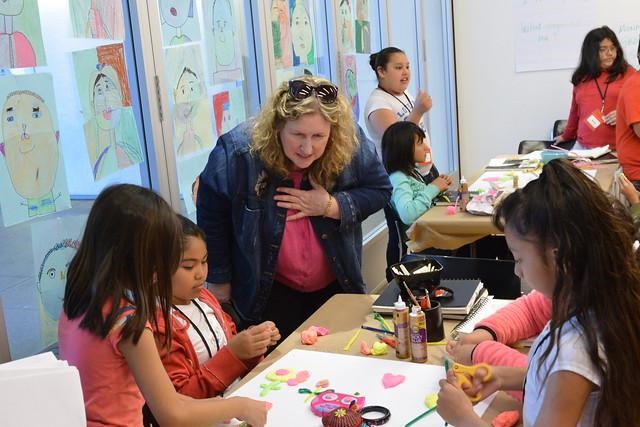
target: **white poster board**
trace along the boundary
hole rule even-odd
[[[243,386],[228,396],[243,396],[271,402],[273,406],[269,412],[267,425],[272,427],[292,425],[294,419],[295,425],[308,426],[321,426],[321,418],[312,413],[310,407],[311,398],[305,403],[309,395],[298,393],[299,388],[315,389],[315,384],[321,380],[329,380],[329,389],[334,389],[336,393],[353,394],[358,393],[366,397],[365,405],[378,405],[390,409],[391,417],[387,425],[394,426],[404,425],[427,409],[424,402],[426,396],[439,391],[438,381],[446,376],[443,366],[382,359],[372,356],[366,357],[328,353],[294,349]],[[279,369],[288,369],[294,371],[308,370],[310,376],[305,382],[292,386],[282,383],[279,390],[272,390],[265,397],[260,397],[261,385],[270,383],[266,375]],[[420,427],[431,426],[443,427],[445,421],[434,411],[415,425]],[[382,378],[385,373],[405,376],[405,381],[394,387],[385,389],[382,383]],[[475,411],[479,414],[483,414],[493,398],[489,398],[475,406]],[[238,421],[227,425],[239,425]]]
[[[513,15],[515,72],[561,69],[574,69],[578,64],[582,42],[587,32],[594,28],[607,25],[615,32],[624,50],[626,59],[635,66],[635,58],[640,30],[640,2],[629,0],[513,0]]]

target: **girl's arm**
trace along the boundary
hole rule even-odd
[[[574,86],[569,116],[567,120],[567,124],[563,133],[556,138],[556,143],[570,140],[576,138],[578,126],[580,110],[579,106],[576,101],[576,87]]]
[[[131,339],[123,340],[118,344],[118,348],[124,356],[140,390],[155,417],[161,425],[166,426],[200,425],[207,426],[233,418],[244,420],[253,426],[264,426],[266,422],[267,410],[265,403],[251,399],[237,397],[226,399],[220,399],[216,398],[199,400],[191,399],[176,392],[161,362],[152,333],[149,329],[145,329],[138,342],[135,346]]]
[[[546,391],[543,398],[543,403],[535,423],[535,427],[550,426],[562,427],[567,426],[576,426],[580,419],[586,402],[590,394],[596,387],[596,385],[584,377],[576,373],[568,371],[558,371],[551,374],[547,379]]]
[[[538,291],[533,291],[528,294],[518,298],[512,303],[499,310],[493,315],[476,324],[476,328],[486,328],[495,334],[496,341],[507,344],[512,344],[522,339],[525,339],[537,335],[544,327],[551,317],[551,301]]]
[[[432,184],[427,185],[426,190],[418,193],[415,197],[410,183],[410,178],[401,172],[395,172],[390,175],[390,178],[393,188],[391,199],[394,207],[401,221],[406,225],[410,225],[428,210],[430,209],[433,199],[440,193],[440,189],[436,185]]]
[[[387,128],[397,121],[396,116],[391,109],[387,108],[380,108],[371,112],[368,117],[369,123],[378,135],[383,135]]]

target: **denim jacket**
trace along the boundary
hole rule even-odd
[[[293,187],[292,181],[269,176],[267,180],[261,180],[261,196],[256,195],[256,186],[263,169],[260,159],[250,154],[249,147],[253,122],[245,122],[220,137],[200,178],[197,202],[197,222],[206,234],[209,270],[207,282],[212,283],[231,283],[233,304],[244,322],[251,323],[260,320],[270,294],[285,225],[286,209],[277,207],[274,198],[277,186]],[[390,198],[391,188],[389,178],[379,159],[374,146],[365,136],[362,129],[358,129],[359,144],[351,162],[338,177],[332,193],[340,209],[342,219],[336,220],[319,216],[310,217],[311,223],[340,286],[346,293],[364,293],[365,287],[361,272],[361,258],[362,240],[361,221],[382,208]],[[307,179],[302,182],[301,189],[312,189]]]

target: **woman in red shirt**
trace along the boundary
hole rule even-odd
[[[577,139],[574,149],[587,149],[607,145],[615,149],[616,104],[619,92],[626,78],[633,74],[633,69],[625,60],[622,48],[615,33],[607,25],[588,31],[582,44],[580,62],[572,76],[571,81],[574,86],[570,112],[566,127],[563,133],[556,138],[555,143]]]

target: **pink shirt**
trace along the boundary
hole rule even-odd
[[[297,291],[304,292],[313,292],[324,288],[336,279],[332,271],[323,249],[313,228],[309,216],[295,221],[286,221],[282,240],[278,256],[275,279]],[[291,176],[295,188],[299,188],[303,178],[303,172],[293,172]],[[288,209],[287,216],[295,214],[299,211]]]
[[[144,399],[129,368],[126,360],[118,348],[120,340],[120,331],[128,316],[133,315],[133,306],[131,309],[124,312],[104,340],[79,327],[81,317],[70,321],[64,312],[60,316],[58,331],[60,358],[67,361],[79,370],[88,426],[141,426],[143,422],[142,417],[142,410]],[[128,305],[123,300],[121,306]]]

